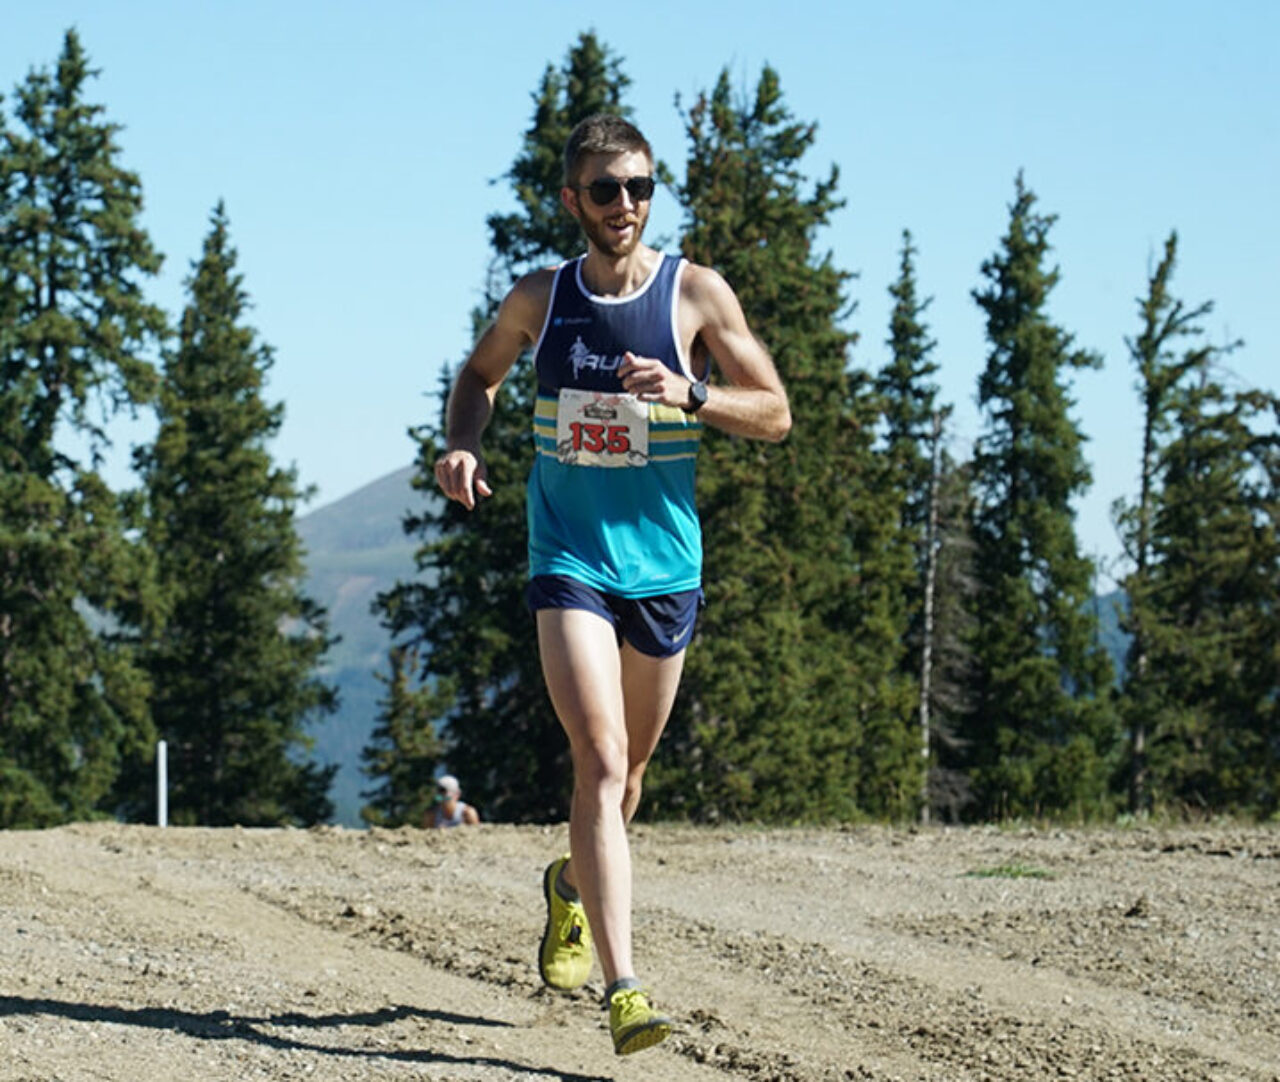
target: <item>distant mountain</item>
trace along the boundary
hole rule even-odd
[[[403,519],[410,511],[419,512],[425,507],[424,497],[409,487],[414,468],[407,467],[387,475],[330,504],[299,518],[296,528],[306,550],[307,594],[328,609],[332,629],[342,635],[342,642],[331,651],[326,662],[333,668],[373,668],[386,661],[387,635],[369,609],[377,594],[414,572],[413,554],[417,543],[403,533]]]
[[[360,753],[370,736],[384,690],[374,673],[388,670],[389,635],[370,609],[377,595],[416,575],[413,557],[418,541],[403,534],[402,522],[407,513],[419,513],[427,507],[427,497],[410,488],[414,467],[405,467],[381,478],[336,501],[297,519],[297,530],[306,550],[306,595],[328,610],[331,632],[342,638],[327,654],[323,677],[339,689],[339,710],[308,729],[315,742],[315,759],[339,766],[331,793],[335,806],[334,822],[350,826],[360,826],[359,809],[365,802],[359,792],[369,784],[360,771]]]

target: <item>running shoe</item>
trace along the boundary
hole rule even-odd
[[[543,982],[552,988],[570,990],[580,987],[587,981],[592,965],[592,940],[585,912],[580,901],[570,902],[561,897],[555,888],[556,878],[570,857],[566,855],[550,863],[545,871],[543,884],[547,913],[546,925],[540,948],[539,969]]]
[[[610,999],[610,1027],[616,1054],[623,1055],[634,1053],[656,1045],[668,1037],[672,1029],[671,1019],[656,1012],[650,1004],[646,993],[637,987],[617,990]]]

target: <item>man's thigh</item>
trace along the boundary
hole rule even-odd
[[[552,704],[574,748],[582,744],[617,743],[626,739],[620,656],[614,627],[599,614],[578,608],[542,608],[536,612],[538,639],[542,668]]]

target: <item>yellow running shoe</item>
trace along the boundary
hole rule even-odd
[[[549,865],[545,871],[543,885],[547,911],[546,925],[540,948],[539,969],[543,982],[552,988],[567,990],[578,988],[586,982],[592,966],[592,940],[585,912],[580,901],[570,902],[561,897],[555,888],[557,876],[570,857],[566,854]]]
[[[668,1037],[672,1029],[672,1020],[660,1014],[652,1008],[644,991],[638,988],[616,990],[610,998],[610,1027],[616,1054],[623,1055],[634,1053],[656,1045]]]

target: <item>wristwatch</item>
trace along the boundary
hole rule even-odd
[[[695,381],[690,384],[687,403],[682,408],[684,412],[692,414],[697,412],[708,401],[708,386],[702,382]]]

